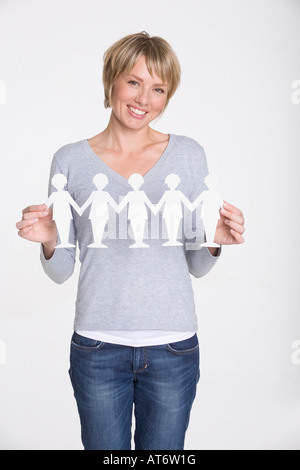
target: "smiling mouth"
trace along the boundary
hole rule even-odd
[[[149,113],[148,112],[140,110],[129,105],[127,106],[130,111],[137,116],[144,116]]]

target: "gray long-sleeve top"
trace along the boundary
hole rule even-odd
[[[192,138],[171,133],[169,142],[163,154],[153,167],[144,176],[140,189],[154,206],[160,201],[165,191],[172,189],[165,182],[167,176],[176,174],[178,185],[174,188],[182,194],[182,211],[175,207],[167,213],[176,215],[166,220],[162,216],[163,208],[155,216],[147,206],[148,219],[139,219],[137,227],[145,222],[144,242],[150,246],[143,248],[129,248],[135,242],[132,221],[127,219],[128,204],[118,215],[113,202],[95,212],[96,216],[90,219],[91,205],[80,215],[72,209],[73,218],[70,225],[70,243],[78,244],[81,267],[79,277],[74,325],[74,330],[141,330],[198,331],[197,319],[190,273],[199,279],[210,271],[219,257],[221,250],[213,257],[206,247],[199,247],[205,236],[200,214],[201,206],[192,212],[184,205],[185,197],[192,202],[206,187],[204,181],[208,171],[204,148]],[[51,167],[49,183],[49,195],[56,189],[50,184],[54,174],[63,173],[69,182],[65,188],[81,208],[96,188],[92,180],[96,174],[106,175],[108,183],[102,190],[107,192],[105,200],[113,199],[117,205],[132,188],[128,180],[117,173],[95,154],[86,139],[63,146],[55,153]],[[56,248],[51,259],[46,260],[41,247],[41,261],[45,272],[55,283],[63,283],[73,274],[75,263],[75,248]],[[176,239],[183,244],[175,246],[164,246],[170,235],[166,223],[180,223]],[[107,248],[94,248],[88,246],[95,241],[96,233],[107,222],[102,242]],[[109,216],[106,222],[103,217],[107,217],[107,207]]]

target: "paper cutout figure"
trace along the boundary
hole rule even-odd
[[[197,207],[199,203],[203,204],[201,213],[201,217],[203,220],[206,238],[206,242],[202,243],[200,246],[213,247],[217,247],[221,246],[215,243],[214,242],[215,234],[217,225],[220,218],[219,210],[223,207],[223,201],[218,191],[214,190],[218,183],[218,178],[214,175],[210,174],[206,176],[204,181],[208,188],[208,190],[204,190],[195,200],[192,205],[192,211]]]
[[[134,236],[136,242],[128,247],[133,248],[147,248],[150,246],[143,242],[146,221],[148,220],[148,214],[146,206],[150,208],[153,213],[155,213],[155,207],[148,198],[145,192],[139,189],[144,181],[143,176],[137,173],[133,173],[129,178],[128,182],[133,189],[133,191],[129,191],[122,200],[119,206],[119,213],[128,203],[128,218],[130,221]]]
[[[179,225],[183,217],[183,212],[181,203],[183,203],[188,209],[193,210],[193,206],[187,197],[180,190],[176,190],[176,188],[179,184],[181,180],[178,175],[174,174],[170,174],[166,177],[165,182],[171,190],[166,190],[162,197],[156,206],[155,210],[156,214],[161,208],[165,204],[164,209],[162,217],[165,221],[169,239],[167,242],[163,243],[163,246],[179,246],[184,244],[178,241],[177,241]]]
[[[52,185],[58,190],[52,193],[48,199],[45,204],[49,207],[53,206],[53,215],[52,217],[56,224],[60,240],[60,244],[55,247],[58,248],[62,248],[75,247],[75,245],[69,243],[69,238],[70,222],[73,218],[70,206],[74,208],[79,215],[81,215],[81,210],[77,204],[71,196],[68,191],[64,190],[64,188],[67,183],[67,178],[63,174],[57,173],[59,174],[54,175],[51,181]]]
[[[91,220],[94,242],[86,247],[90,248],[108,248],[107,245],[103,244],[102,241],[105,227],[109,218],[108,204],[110,204],[116,212],[119,212],[119,207],[111,196],[108,192],[102,190],[108,185],[108,179],[105,174],[99,173],[94,176],[93,181],[94,185],[97,187],[97,191],[93,191],[86,202],[85,202],[81,208],[81,214],[85,211],[88,206],[91,205],[89,216],[90,221]]]

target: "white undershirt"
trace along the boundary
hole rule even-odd
[[[75,330],[79,335],[100,341],[134,347],[152,346],[171,343],[187,339],[193,336],[196,332],[163,331],[165,330],[139,330],[135,331],[127,330],[103,330],[91,331]]]

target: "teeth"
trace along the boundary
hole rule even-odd
[[[129,109],[135,113],[135,114],[142,115],[146,114],[146,112],[144,112],[129,106]]]

